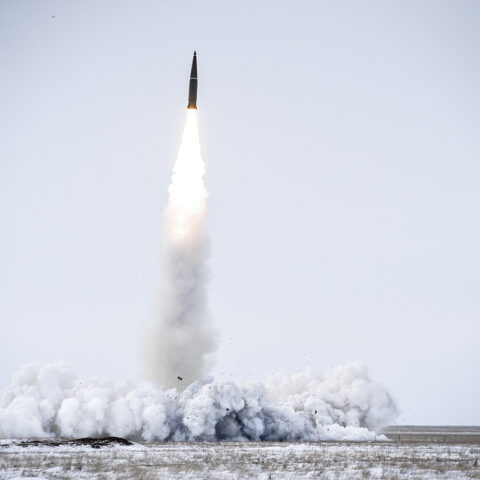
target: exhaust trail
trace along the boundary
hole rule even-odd
[[[206,377],[216,345],[216,337],[208,307],[207,296],[209,243],[205,228],[206,205],[208,194],[204,184],[205,165],[201,154],[196,111],[197,89],[196,55],[194,55],[190,83],[187,119],[168,192],[168,203],[164,213],[164,233],[161,262],[162,279],[157,308],[143,346],[147,379],[134,384],[97,379],[87,381],[78,379],[74,371],[63,363],[26,365],[13,374],[11,384],[0,391],[0,438],[41,438],[50,437],[73,438],[92,436],[120,436],[134,440],[211,441],[261,441],[385,440],[374,431],[391,422],[398,414],[397,406],[385,387],[370,379],[366,367],[352,362],[334,368],[323,377],[310,370],[291,375],[279,373],[267,380],[266,384],[221,382]]]
[[[175,387],[181,390],[194,381],[202,378],[208,371],[212,353],[216,346],[216,338],[207,304],[207,297],[209,242],[205,230],[206,202],[209,195],[204,184],[205,164],[202,158],[199,137],[196,109],[188,109],[186,122],[179,151],[173,170],[171,182],[168,191],[168,202],[164,215],[164,235],[162,251],[162,275],[161,288],[154,320],[148,334],[146,349],[146,371],[147,377],[168,388]]]

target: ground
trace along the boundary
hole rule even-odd
[[[264,442],[222,443],[162,443],[125,445],[113,444],[96,448],[86,445],[31,445],[26,448],[5,440],[0,445],[0,479],[32,478],[39,479],[207,479],[338,479],[480,479],[480,445],[477,434],[455,436],[443,431],[430,434],[428,443],[421,437],[429,432],[419,431],[417,439],[411,432],[407,440],[380,442],[275,443]],[[397,433],[386,433],[393,437]],[[400,434],[408,435],[405,430]]]

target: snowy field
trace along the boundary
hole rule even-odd
[[[43,446],[21,447],[4,440],[0,448],[0,479],[32,478],[41,479],[240,479],[248,478],[265,479],[407,479],[480,479],[480,445],[472,443],[461,444],[429,443],[366,442],[348,443],[329,442],[323,443],[271,443],[267,442],[211,443],[166,443],[136,444],[129,446],[110,446],[97,449],[85,446],[71,446],[49,447]]]

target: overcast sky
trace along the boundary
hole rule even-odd
[[[193,50],[197,49],[199,74],[198,111],[209,198],[208,228],[212,241],[210,303],[221,337],[214,374],[219,380],[262,380],[275,371],[294,372],[309,366],[320,372],[350,360],[361,360],[395,397],[402,412],[397,423],[440,424],[480,424],[480,188],[480,2],[476,1],[178,1],[18,1],[0,0],[0,387],[6,386],[12,372],[28,361],[67,360],[82,377],[139,378],[139,336],[151,312],[159,275],[159,242],[168,186],[185,119],[189,71]]]

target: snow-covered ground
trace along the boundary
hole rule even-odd
[[[266,479],[427,479],[435,478],[448,479],[480,479],[480,444],[453,445],[439,444],[413,444],[388,442],[374,443],[271,443],[267,442],[215,443],[160,443],[125,446],[113,446],[94,449],[85,446],[33,447],[22,447],[3,441],[0,445],[0,479],[32,478],[39,479],[181,479],[241,479],[245,478]]]

